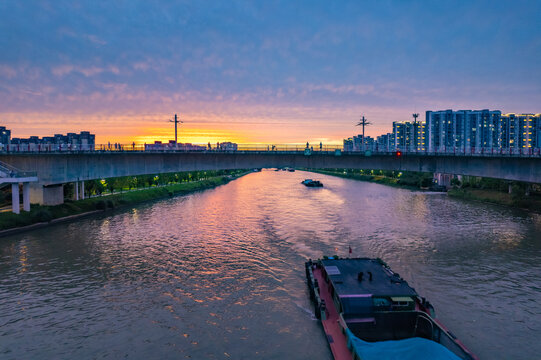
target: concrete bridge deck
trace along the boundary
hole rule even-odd
[[[283,151],[179,152],[135,152],[114,152],[2,154],[0,160],[23,171],[34,171],[39,179],[39,187],[52,189],[66,183],[114,177],[189,171],[282,167],[299,167],[319,169],[326,168],[340,168],[409,171],[415,171],[486,177],[490,178],[537,183],[541,182],[541,157],[482,156],[459,156],[447,154],[441,155],[407,154],[401,156],[375,153],[370,156],[360,153],[321,152]],[[32,195],[32,202],[50,203],[41,194],[41,198]],[[36,186],[32,187],[35,194]]]

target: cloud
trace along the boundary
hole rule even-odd
[[[96,66],[85,67],[69,65],[61,65],[52,68],[51,73],[56,76],[61,77],[68,75],[72,73],[79,73],[87,77],[91,77],[100,74],[104,72],[108,72],[117,75],[121,72],[117,66],[110,66],[105,68]]]
[[[17,71],[13,68],[9,66],[5,65],[0,65],[0,76],[9,79],[13,78],[17,75]]]
[[[106,41],[101,39],[95,35],[83,35],[84,37],[94,44],[100,45],[104,45],[108,43]]]
[[[74,70],[74,67],[71,65],[59,65],[61,66],[54,67],[51,71],[55,76],[59,76],[60,77],[70,73]]]

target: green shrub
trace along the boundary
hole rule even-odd
[[[39,222],[48,222],[53,219],[53,215],[52,214],[49,210],[42,208],[40,209],[39,209],[35,212],[31,213],[31,218],[32,222],[36,223]]]
[[[105,210],[107,207],[107,205],[105,201],[104,200],[100,200],[95,203],[95,208],[98,210]]]

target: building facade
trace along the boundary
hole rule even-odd
[[[404,121],[400,122],[393,122],[394,150],[398,150],[411,152],[422,151],[425,149],[425,123],[418,121],[415,122]]]
[[[11,143],[11,131],[5,127],[4,126],[0,126],[0,150],[4,148]]]
[[[73,133],[69,133],[65,135],[61,134],[56,134],[53,136],[40,138],[37,136],[32,136],[28,138],[12,138],[9,146],[4,149],[10,151],[91,151],[95,150],[95,135],[87,131],[83,131],[79,134]]]
[[[369,136],[365,136],[363,142],[363,135],[359,134],[359,135],[343,140],[344,151],[354,152],[365,151],[375,151],[376,143],[375,139]]]
[[[413,122],[407,121],[393,122],[392,132],[377,137],[377,141],[369,141],[369,137],[366,137],[365,146],[367,150],[387,152],[391,151],[444,153],[467,154],[486,154],[490,153],[513,154],[541,154],[541,114],[503,114],[498,110],[482,110],[452,110],[426,111],[426,118],[424,122],[420,121]],[[351,138],[344,140],[344,150],[349,151],[361,151],[362,134]]]
[[[501,144],[500,136],[501,132],[501,112],[497,111],[486,110],[463,110],[455,111],[451,110],[437,111],[426,111],[426,119],[425,138],[427,141],[427,152],[454,152],[477,153],[500,148]]]

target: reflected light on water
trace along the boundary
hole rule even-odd
[[[2,344],[13,358],[98,357],[163,358],[247,358],[328,359],[330,355],[325,337],[313,314],[304,277],[304,260],[331,254],[347,256],[350,245],[354,256],[381,257],[433,303],[441,320],[481,358],[530,359],[541,351],[533,329],[539,330],[537,302],[541,294],[539,233],[541,222],[538,216],[489,205],[453,200],[444,195],[418,192],[304,172],[264,171],[250,174],[215,189],[126,209],[5,239],[0,245],[0,306],[4,310]],[[324,188],[307,188],[299,183],[306,178],[320,179]],[[506,337],[505,347],[498,340]]]

